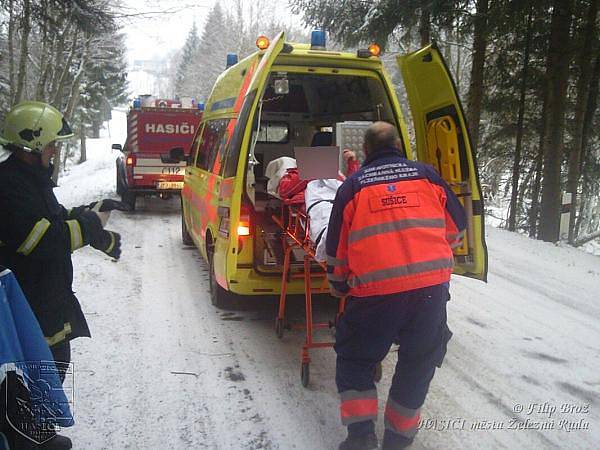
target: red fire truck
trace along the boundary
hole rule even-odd
[[[116,178],[117,194],[121,196],[123,201],[135,209],[136,198],[141,195],[157,195],[164,199],[174,194],[179,195],[183,185],[183,177],[193,138],[201,120],[203,105],[191,102],[183,103],[175,100],[155,99],[147,97],[135,100],[127,115],[127,138],[123,147],[119,144],[113,144],[112,148],[123,153],[116,159]],[[169,159],[169,151],[175,148],[179,148],[183,157],[181,163]]]

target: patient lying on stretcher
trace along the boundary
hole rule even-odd
[[[299,175],[295,158],[281,157],[270,162],[265,173],[268,179],[267,191],[272,195],[278,198],[288,205],[298,205],[305,208],[306,213],[310,218],[310,224],[309,235],[311,240],[315,245],[316,261],[326,261],[326,252],[325,245],[328,225],[334,199],[337,191],[343,180],[357,171],[360,165],[353,151],[345,149],[342,154],[347,167],[346,174],[340,173],[337,179],[302,180]]]

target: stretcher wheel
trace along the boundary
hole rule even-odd
[[[303,386],[303,387],[307,387],[309,383],[310,377],[309,363],[305,362],[303,362],[301,368],[301,382]]]
[[[276,334],[279,339],[282,339],[284,332],[284,323],[283,319],[277,318],[276,319],[275,328]]]
[[[382,363],[380,362],[378,363],[377,363],[374,369],[374,375],[373,373],[374,382],[377,382],[381,381],[382,377]]]

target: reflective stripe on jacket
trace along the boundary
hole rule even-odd
[[[359,297],[397,293],[447,282],[450,278],[454,262],[452,248],[460,244],[466,225],[466,217],[461,204],[450,188],[430,166],[403,158],[397,149],[389,148],[378,152],[369,158],[358,172],[348,178],[338,190],[330,219],[326,245],[328,258],[328,279],[333,288],[339,292]]]

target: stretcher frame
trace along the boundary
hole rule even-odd
[[[312,311],[312,293],[329,293],[326,262],[317,261],[315,256],[316,250],[314,243],[310,240],[310,217],[304,210],[304,202],[294,204],[281,204],[280,213],[272,215],[272,219],[282,230],[281,236],[284,253],[284,261],[282,275],[282,281],[278,312],[275,325],[276,334],[281,340],[285,328],[290,329],[294,328],[306,330],[305,342],[302,347],[301,358],[301,382],[304,387],[308,386],[310,378],[310,349],[333,347],[334,342],[315,342],[313,338],[314,329],[333,328],[344,311],[346,300],[345,296],[339,300],[338,309],[334,322],[314,322]],[[287,292],[287,284],[291,279],[304,279],[305,301],[305,323],[294,326],[285,325],[285,312]],[[302,273],[291,273],[291,257],[293,250],[299,248],[305,252]],[[312,278],[322,278],[321,286],[316,288],[312,287]],[[313,262],[323,271],[312,272]]]

